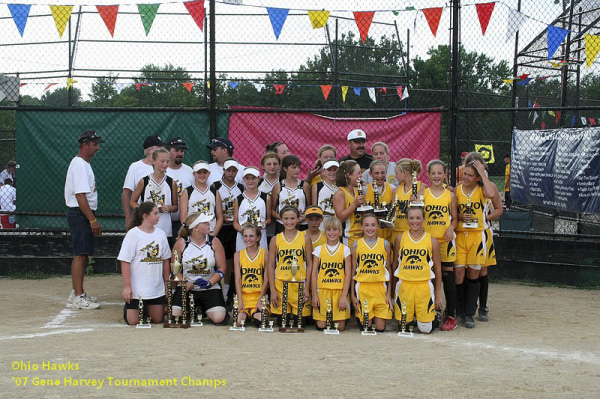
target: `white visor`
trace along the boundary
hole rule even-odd
[[[214,215],[210,214],[200,214],[188,227],[188,229],[192,229],[201,223],[209,222],[214,219]]]
[[[234,167],[239,170],[239,164],[237,161],[233,160],[226,160],[224,164],[224,168],[225,170],[231,168],[229,167]]]
[[[335,166],[339,168],[339,164],[338,162],[334,160],[331,160],[324,163],[323,169],[328,169]]]
[[[208,163],[202,162],[203,163],[199,163],[193,166],[193,171],[196,172],[200,171],[201,170],[205,170],[210,171]]]
[[[260,174],[258,170],[254,168],[248,167],[247,166],[244,170],[243,175],[244,177],[248,175],[251,175],[257,177],[257,178],[260,177]]]

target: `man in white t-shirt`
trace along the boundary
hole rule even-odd
[[[66,214],[74,249],[74,255],[71,266],[72,282],[72,291],[70,297],[73,308],[82,309],[97,309],[99,305],[94,298],[88,296],[84,291],[83,286],[84,274],[88,259],[94,252],[94,236],[100,236],[102,232],[100,224],[95,215],[98,203],[98,197],[94,174],[89,161],[100,150],[100,143],[105,142],[95,130],[83,131],[78,139],[79,145],[78,155],[72,159],[67,172],[64,191],[65,202],[68,209]]]
[[[209,164],[210,174],[207,184],[210,185],[221,180],[224,171],[223,166],[225,161],[233,156],[234,145],[228,138],[222,137],[218,137],[210,141],[212,142],[206,146],[210,150],[211,156],[214,162]],[[238,173],[235,180],[238,184],[243,184],[243,173],[244,167],[243,165],[239,165]]]
[[[0,210],[10,212],[14,212],[16,209],[16,189],[12,186],[13,182],[11,178],[6,178],[3,182],[3,186],[0,186]],[[15,228],[15,215],[8,215],[4,214],[1,218],[0,224],[0,228],[6,229],[11,228]]]
[[[0,186],[3,184],[6,179],[11,179],[12,181],[12,185],[14,188],[15,184],[16,166],[16,162],[14,161],[9,161],[7,164],[7,168],[3,170],[0,173]]]
[[[175,181],[177,188],[177,194],[178,202],[181,194],[186,188],[191,186],[194,182],[193,171],[191,167],[183,163],[183,159],[187,148],[186,143],[179,137],[169,138],[167,142],[166,147],[170,154],[169,164],[166,174]],[[180,226],[181,228],[180,218],[179,201],[177,212],[171,214],[173,238],[173,244],[177,236]]]
[[[149,175],[153,172],[152,159],[152,155],[153,151],[164,146],[161,138],[157,135],[147,136],[143,143],[145,158],[131,164],[128,169],[123,186],[122,201],[122,206],[125,219],[125,228],[127,229],[130,224],[131,218],[131,212],[130,203],[132,195],[139,181],[144,177]]]

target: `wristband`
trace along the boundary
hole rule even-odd
[[[92,224],[96,222],[97,220],[98,219],[94,219],[90,221],[90,224]]]
[[[224,273],[222,271],[218,270],[217,269],[216,273],[219,274],[221,279],[225,278],[224,277]]]

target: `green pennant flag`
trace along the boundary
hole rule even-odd
[[[145,29],[146,35],[148,35],[154,20],[159,8],[160,4],[138,4],[138,10]]]

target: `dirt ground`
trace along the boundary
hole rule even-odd
[[[37,397],[44,398],[125,396],[139,398],[172,396],[281,397],[409,397],[534,397],[597,398],[600,391],[600,306],[600,291],[494,284],[490,286],[490,322],[478,322],[475,329],[460,328],[451,332],[436,332],[430,336],[398,337],[394,330],[378,336],[361,336],[354,322],[350,329],[338,336],[326,336],[312,328],[303,334],[259,333],[252,326],[242,333],[211,325],[186,330],[164,329],[160,326],[144,330],[126,326],[122,323],[121,277],[113,275],[86,277],[85,288],[101,302],[101,309],[93,311],[72,310],[65,302],[71,286],[69,277],[40,280],[18,280],[0,279],[0,287],[5,303],[3,321],[0,327],[0,355],[2,366],[0,398]],[[170,386],[134,386],[160,382]],[[84,386],[95,381],[103,386]]]

